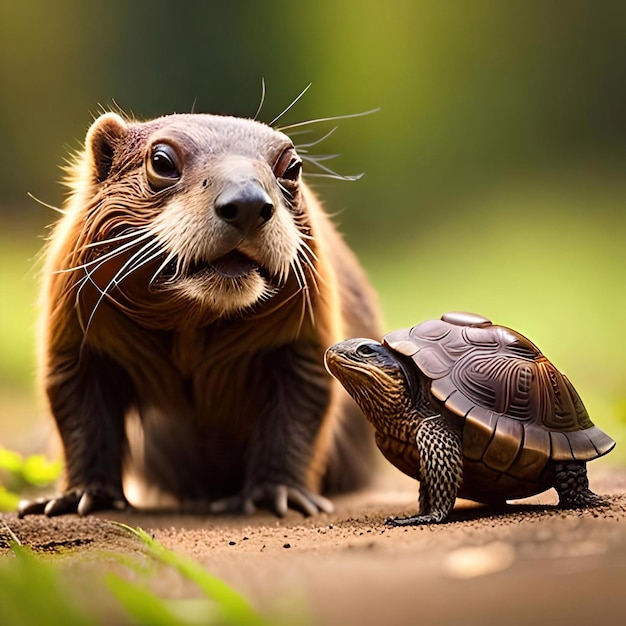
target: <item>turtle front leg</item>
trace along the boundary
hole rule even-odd
[[[420,470],[419,515],[407,517],[391,517],[386,520],[387,524],[394,526],[420,525],[441,522],[445,520],[453,508],[462,480],[462,452],[460,436],[439,415],[423,419],[417,430],[416,442],[420,458]]]
[[[559,496],[559,507],[569,509],[592,507],[606,504],[605,500],[590,490],[587,474],[586,465],[584,462],[578,462],[573,461],[569,462],[554,463],[552,469],[554,476],[554,486]]]

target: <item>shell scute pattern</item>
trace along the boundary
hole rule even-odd
[[[586,461],[594,459],[611,450],[613,441],[592,423],[580,398],[569,381],[541,352],[536,345],[519,333],[506,327],[494,325],[486,318],[469,314],[450,313],[437,320],[429,320],[408,330],[396,331],[386,336],[384,342],[389,347],[411,357],[423,375],[431,379],[431,392],[450,418],[463,418],[463,453],[466,459],[482,463],[488,469],[525,481],[537,479],[549,461]]]

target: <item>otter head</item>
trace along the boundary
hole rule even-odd
[[[301,161],[289,137],[257,121],[204,114],[171,115],[143,123],[129,122],[114,113],[106,113],[96,120],[88,131],[85,150],[71,171],[73,195],[68,209],[77,225],[76,244],[64,269],[80,268],[84,271],[81,306],[84,318],[106,300],[145,325],[160,328],[202,324],[236,314],[274,297],[290,280],[297,290],[305,280],[302,257],[310,231],[300,187]]]

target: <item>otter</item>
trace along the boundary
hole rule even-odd
[[[302,160],[287,134],[255,120],[207,114],[176,114],[141,122],[108,111],[95,120],[88,131],[84,147],[68,168],[69,192],[47,246],[43,276],[39,363],[41,382],[60,436],[65,460],[65,490],[59,495],[20,504],[19,514],[86,514],[100,509],[176,506],[179,510],[252,511],[262,506],[282,516],[291,508],[309,515],[333,510],[328,494],[362,487],[371,472],[374,444],[368,424],[352,401],[324,370],[323,355],[327,347],[347,336],[381,337],[377,297],[357,260],[302,176]]]

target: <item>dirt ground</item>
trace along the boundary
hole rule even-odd
[[[265,512],[248,518],[226,516],[200,517],[141,513],[91,516],[83,519],[73,516],[51,519],[5,515],[0,520],[0,550],[7,547],[7,525],[21,542],[48,552],[67,546],[78,551],[113,549],[126,553],[139,549],[133,539],[107,520],[113,519],[148,530],[167,547],[194,557],[213,573],[247,596],[254,606],[267,612],[290,604],[313,625],[444,624],[482,625],[519,624],[581,625],[623,623],[626,615],[626,470],[604,465],[589,468],[593,490],[609,497],[609,506],[595,510],[563,511],[555,508],[556,497],[550,492],[499,511],[459,500],[449,523],[427,527],[391,528],[384,525],[385,517],[415,512],[417,484],[391,472],[369,491],[337,499],[335,513],[306,519],[295,512],[280,520]],[[155,582],[157,591],[167,597],[184,597],[194,592],[172,572],[167,572]]]

